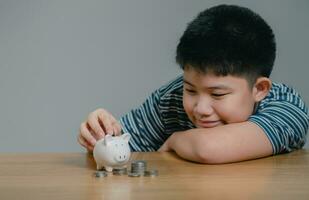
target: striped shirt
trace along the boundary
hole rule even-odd
[[[129,144],[133,151],[157,151],[170,135],[178,131],[182,131],[194,128],[196,127],[189,119],[184,110],[182,102],[183,88],[183,76],[181,75],[172,81],[152,93],[141,106],[131,111],[120,119],[121,124],[124,132],[130,133],[132,137]],[[283,84],[277,83],[273,83],[269,93],[257,106],[254,113],[250,116],[248,120],[256,124],[263,129],[264,133],[266,134],[272,145],[273,150],[273,154],[288,152],[298,149],[304,146],[308,129],[309,123],[308,109],[305,105],[299,94],[293,89]]]

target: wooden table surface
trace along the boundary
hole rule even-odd
[[[309,150],[300,150],[289,154],[285,154],[261,159],[236,163],[219,165],[206,165],[189,162],[181,159],[173,153],[132,153],[132,160],[142,159],[147,161],[148,169],[156,169],[160,171],[158,177],[134,177],[110,175],[105,178],[95,178],[93,174],[96,168],[92,155],[85,153],[45,153],[23,154],[4,153],[0,154],[0,200],[11,199],[73,199],[118,199],[122,200],[126,199],[143,200],[154,199],[158,200],[165,199],[237,199],[309,199]]]

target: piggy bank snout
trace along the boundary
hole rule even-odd
[[[130,156],[126,153],[122,153],[124,154],[119,154],[114,157],[115,160],[120,163],[123,162],[127,161],[129,157]]]
[[[125,146],[119,145],[123,148],[117,148],[115,149],[114,160],[119,163],[125,162],[129,160],[130,153],[129,149],[125,148],[123,147]]]

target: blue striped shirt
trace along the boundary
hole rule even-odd
[[[183,88],[183,77],[182,75],[152,93],[141,106],[131,111],[120,119],[121,124],[124,132],[130,133],[132,137],[129,144],[133,151],[157,151],[170,135],[178,131],[182,131],[194,128],[196,127],[189,119],[184,110],[182,102]],[[263,129],[271,143],[273,148],[273,154],[288,152],[301,148],[305,144],[309,121],[308,110],[300,96],[295,90],[283,84],[277,83],[273,83],[269,93],[257,106],[254,113],[250,116],[248,120],[256,124]]]

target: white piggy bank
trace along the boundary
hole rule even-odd
[[[93,151],[93,155],[97,165],[97,170],[101,169],[104,167],[107,171],[111,172],[113,168],[120,168],[125,167],[127,162],[129,161],[131,153],[130,148],[128,143],[131,137],[130,134],[126,133],[120,136],[115,136],[107,135],[96,143]]]

